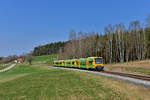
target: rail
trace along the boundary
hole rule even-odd
[[[134,78],[134,79],[138,79],[148,81],[150,81],[150,76],[139,75],[126,73],[115,72],[107,71],[102,71],[102,73],[104,73],[116,75],[127,77]]]

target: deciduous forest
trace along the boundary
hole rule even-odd
[[[60,59],[82,58],[87,57],[96,56],[100,56],[104,58],[105,63],[127,62],[129,61],[140,60],[150,58],[150,15],[146,18],[146,23],[139,23],[141,22],[137,20],[129,23],[128,27],[127,27],[122,23],[116,25],[112,25],[110,24],[104,28],[104,33],[98,33],[92,32],[86,33],[81,31],[79,32],[74,31],[76,30],[72,30],[69,34],[69,41],[65,42],[61,42],[53,43],[42,46],[36,47],[33,52],[33,55],[37,56],[57,53],[58,54],[57,58]]]

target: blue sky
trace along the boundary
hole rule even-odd
[[[117,24],[121,22],[127,25],[130,21],[139,20],[144,23],[147,16],[150,12],[150,0],[1,0],[0,3],[0,56],[8,56],[8,55],[26,53],[32,50],[36,46],[52,42],[60,41],[64,41],[68,40],[69,32],[73,29],[77,31],[92,32],[92,31],[97,32],[103,32],[105,26],[109,24]]]

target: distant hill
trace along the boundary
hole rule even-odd
[[[49,55],[58,53],[59,49],[60,48],[64,48],[66,42],[54,42],[56,43],[51,43],[44,45],[39,46],[34,48],[34,50],[32,54],[34,55],[32,56],[36,56]]]

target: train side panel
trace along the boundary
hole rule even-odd
[[[103,58],[101,57],[89,57],[87,58],[74,59],[66,60],[57,60],[53,62],[54,67],[55,66],[66,67],[81,68],[86,69],[90,69],[103,70],[104,66]]]
[[[80,58],[80,68],[81,68],[85,69],[86,67],[86,58]]]

